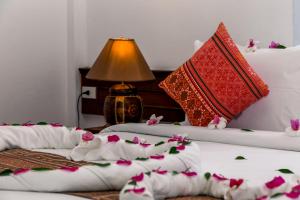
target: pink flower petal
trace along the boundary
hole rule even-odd
[[[269,189],[273,189],[278,187],[285,183],[285,180],[280,176],[276,176],[278,177],[274,177],[273,180],[269,181],[270,182],[265,183],[265,186]]]
[[[300,192],[300,185],[297,185],[293,187],[292,190],[292,191],[296,191]]]
[[[296,191],[292,191],[288,193],[285,193],[285,197],[286,196],[292,199],[298,199],[300,195],[300,193]]]
[[[78,131],[82,130],[82,128],[78,127],[77,126],[75,130]]]
[[[63,125],[59,123],[51,123],[49,124],[53,127],[62,127]]]
[[[115,163],[118,165],[127,166],[129,166],[133,163],[129,160],[119,160]]]
[[[31,170],[29,169],[22,168],[15,170],[13,174],[15,175],[19,175],[27,172]]]
[[[114,142],[118,142],[120,140],[119,136],[115,135],[110,135],[106,138],[108,138],[108,142],[110,143]]]
[[[147,121],[147,125],[154,125],[158,123],[158,120],[156,119],[150,119]]]
[[[28,122],[23,124],[21,125],[23,126],[30,127],[36,125]]]
[[[188,177],[192,177],[197,176],[197,172],[183,172],[181,173]]]
[[[144,174],[142,173],[138,175],[132,177],[131,179],[137,182],[139,182],[143,181],[144,177]]]
[[[233,187],[239,188],[239,186],[245,181],[242,179],[230,179],[230,185],[231,189]]]
[[[71,167],[65,166],[63,167],[62,167],[59,169],[70,172],[74,172],[78,170],[80,168],[75,166]]]
[[[145,148],[151,145],[152,144],[144,143],[140,143],[141,146]]]
[[[227,178],[222,175],[213,174],[213,176],[215,179],[219,181],[224,181],[229,179]]]
[[[300,126],[300,122],[299,119],[291,119],[290,122],[292,130],[297,131],[298,131]]]
[[[164,155],[154,155],[149,157],[152,159],[160,160],[164,159]]]
[[[218,124],[220,123],[220,117],[216,115],[216,117],[215,115],[212,123],[217,125]]]
[[[256,198],[256,200],[268,200],[268,196],[266,195]]]
[[[184,140],[185,139],[181,136],[179,135],[175,135],[171,137],[168,141],[169,142],[183,142]]]
[[[126,190],[126,192],[132,192],[136,194],[140,194],[144,193],[145,189],[143,186],[142,188],[138,188],[130,189]]]
[[[177,146],[176,149],[176,150],[181,151],[185,149],[185,145],[179,145],[181,146]]]
[[[167,173],[169,171],[165,170],[155,169],[157,170],[153,170],[154,173],[155,171],[155,173],[163,175]]]
[[[140,139],[139,138],[135,136],[132,141],[134,144],[139,144]]]

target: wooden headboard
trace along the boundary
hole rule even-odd
[[[168,76],[172,71],[167,71],[153,70],[153,73],[157,80],[152,81],[142,82],[135,82],[131,83],[137,88],[138,94],[142,97],[144,105],[144,110],[143,119],[148,119],[153,114],[159,115],[163,115],[164,117],[163,121],[170,122],[179,122],[184,120],[184,112],[178,104],[165,93],[162,89],[158,87],[158,84]],[[91,86],[96,87],[96,99],[90,99],[82,98],[82,113],[85,114],[103,115],[103,108],[104,100],[108,93],[109,88],[114,84],[118,83],[120,82],[95,81],[86,79],[85,77],[88,72],[90,68],[81,68],[79,69],[81,76],[81,86]]]

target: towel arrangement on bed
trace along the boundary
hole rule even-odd
[[[248,181],[240,178],[225,177],[215,172],[207,172],[201,171],[201,161],[198,156],[201,152],[198,146],[185,137],[175,136],[155,144],[150,144],[140,138],[134,138],[130,140],[124,140],[114,133],[106,136],[97,135],[93,137],[86,135],[84,131],[75,129],[67,129],[66,127],[46,125],[35,125],[23,127],[9,126],[0,127],[0,150],[19,148],[33,149],[38,148],[68,148],[73,149],[68,158],[72,159],[93,161],[93,163],[81,166],[64,166],[57,169],[49,169],[19,168],[13,171],[2,171],[0,178],[0,190],[14,190],[48,192],[106,191],[122,189],[119,199],[161,199],[169,197],[204,194],[219,198],[234,199],[268,199],[273,196],[279,199],[297,199],[300,195],[300,177],[292,173],[286,173],[280,176],[270,177],[270,181],[264,183],[248,184]]]

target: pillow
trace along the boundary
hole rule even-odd
[[[225,118],[229,121],[252,104],[268,94],[268,88],[266,85],[253,70],[244,58],[234,43],[227,31],[225,25],[221,23],[216,32],[191,58],[175,71],[168,76],[165,80],[160,83],[160,87],[165,90],[167,94],[180,104],[186,113],[191,124],[195,126],[206,126],[213,119],[215,115],[221,116]]]
[[[299,59],[300,55],[300,46],[296,46],[283,49],[258,49],[255,53],[242,51],[245,57],[254,70],[259,73],[262,78],[267,81],[270,89],[270,94],[265,98],[246,110],[237,118],[231,121],[228,127],[241,128],[245,128],[261,130],[284,131],[286,127],[290,125],[290,119],[295,118],[300,118],[300,63]],[[196,51],[204,44],[197,39],[194,43],[194,50]],[[188,121],[184,124],[188,125]]]

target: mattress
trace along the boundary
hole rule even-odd
[[[300,156],[299,152],[258,147],[254,147],[231,144],[225,144],[218,142],[199,141],[195,140],[195,141],[199,146],[202,153],[198,156],[202,159],[201,166],[202,171],[217,172],[227,177],[243,178],[251,181],[252,185],[262,181],[267,181],[272,174],[276,175],[276,169],[286,168],[292,170],[295,174],[300,174],[300,164],[296,161],[300,160]],[[0,200],[16,200],[20,199],[25,200],[33,200],[37,199],[50,200],[61,200],[59,199],[68,200],[80,200],[85,198],[64,194],[48,193],[23,192],[15,191],[0,191]],[[34,151],[46,152],[66,156],[70,153],[70,149],[37,149]],[[163,137],[151,135],[138,135],[150,142],[159,142]],[[125,139],[131,139],[138,134],[127,132],[118,132],[116,134]],[[246,158],[243,160],[235,160],[239,156]],[[103,134],[109,134],[108,132]]]

